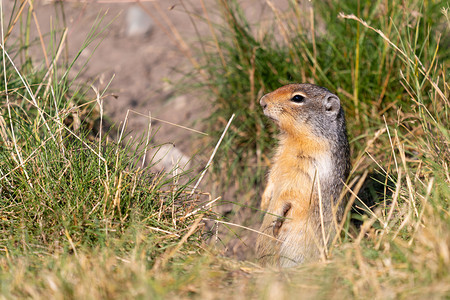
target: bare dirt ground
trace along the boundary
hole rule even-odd
[[[108,92],[116,96],[106,98],[104,104],[104,113],[116,126],[127,120],[127,132],[134,137],[142,135],[149,125],[149,119],[131,111],[158,118],[163,120],[192,128],[202,126],[193,122],[204,116],[206,112],[199,99],[176,89],[175,84],[183,77],[181,72],[189,70],[190,64],[164,30],[154,21],[148,33],[131,36],[127,34],[127,11],[133,6],[143,10],[156,11],[151,3],[143,3],[141,7],[127,1],[110,1],[113,3],[77,3],[67,2],[63,4],[68,31],[69,56],[73,57],[81,47],[93,25],[99,17],[104,17],[101,28],[111,23],[101,37],[84,50],[76,67],[80,68],[86,59],[90,59],[80,78],[85,82],[92,82],[97,89],[103,90],[112,78]],[[191,142],[196,134],[172,125],[168,125],[152,120],[152,129],[156,134],[154,143],[172,143],[188,156],[195,154],[195,149],[191,149]],[[178,1],[163,1],[160,6],[183,36],[191,37],[194,33],[188,15],[180,10]],[[42,32],[46,29],[55,11],[55,3],[40,3],[36,6],[37,14],[41,20]],[[94,49],[102,37],[100,45]]]
[[[180,89],[179,80],[187,80],[185,75],[192,70],[192,65],[180,49],[180,41],[188,45],[198,40],[191,18],[192,14],[201,14],[200,3],[186,3],[186,8],[176,0],[153,1],[141,1],[139,5],[134,1],[123,0],[109,1],[67,1],[59,2],[55,1],[34,1],[34,9],[37,19],[32,19],[30,52],[35,66],[45,65],[43,51],[38,36],[38,25],[43,37],[48,59],[51,60],[50,37],[49,32],[57,30],[59,39],[63,28],[67,27],[67,36],[63,57],[69,61],[73,59],[82,47],[93,27],[102,19],[97,32],[104,30],[87,48],[83,50],[72,71],[73,76],[81,70],[78,83],[91,85],[100,91],[104,90],[111,81],[106,93],[111,96],[104,98],[104,114],[110,123],[120,127],[126,119],[126,131],[129,137],[141,137],[149,127],[149,118],[142,115],[150,115],[155,118],[199,130],[203,127],[201,122],[196,122],[207,115],[209,104],[199,96]],[[152,119],[153,145],[168,143],[175,145],[177,149],[188,157],[198,152],[196,140],[199,134],[182,128]],[[130,21],[129,10],[133,8],[138,10],[152,23],[146,33],[129,34]],[[8,22],[13,9],[18,10],[13,1],[2,1],[4,13]],[[18,24],[11,35],[11,40],[20,35]],[[206,32],[206,27],[197,22],[197,30],[201,33]],[[178,42],[174,37],[174,29],[179,35]],[[167,19],[171,22],[172,29],[167,24]],[[186,13],[185,8],[190,12]]]

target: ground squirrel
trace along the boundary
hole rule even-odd
[[[273,159],[266,188],[262,198],[261,207],[265,214],[257,242],[257,258],[264,265],[277,265],[283,267],[288,267],[319,258],[334,237],[336,226],[342,218],[346,201],[339,201],[339,197],[350,168],[350,154],[346,131],[344,112],[340,104],[339,98],[326,89],[312,84],[291,84],[282,87],[262,97],[260,103],[264,110],[264,114],[274,121],[280,129],[279,145]]]

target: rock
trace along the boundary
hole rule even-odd
[[[155,167],[160,170],[164,170],[167,172],[179,171],[188,170],[190,166],[190,158],[185,155],[178,149],[172,144],[164,144],[154,149],[148,158],[152,160],[150,164],[156,164]]]
[[[138,5],[134,5],[129,8],[127,12],[126,19],[127,26],[126,31],[127,36],[131,37],[136,36],[141,36],[149,34],[152,30],[154,26],[153,22],[149,15],[144,11]]]

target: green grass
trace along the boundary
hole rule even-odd
[[[199,85],[208,88],[213,111],[206,123],[215,143],[232,114],[237,114],[213,162],[214,180],[223,190],[236,188],[236,211],[245,206],[257,207],[275,140],[276,129],[264,117],[257,102],[263,94],[289,82],[315,82],[337,93],[345,108],[352,151],[353,172],[349,180],[349,196],[355,207],[339,238],[333,246],[327,261],[314,263],[287,270],[262,269],[252,262],[221,257],[221,248],[212,250],[202,237],[216,234],[203,229],[204,210],[186,218],[204,200],[200,193],[189,194],[199,174],[185,173],[177,175],[157,173],[141,166],[147,143],[146,136],[126,142],[119,127],[116,141],[111,141],[102,128],[101,104],[106,92],[90,93],[90,87],[77,83],[77,74],[70,72],[73,62],[60,59],[64,30],[50,33],[48,66],[40,70],[32,66],[26,51],[32,42],[27,33],[32,25],[30,12],[25,9],[19,23],[23,33],[18,40],[7,40],[5,50],[17,64],[17,72],[2,50],[0,92],[0,295],[5,298],[264,298],[377,298],[447,298],[450,294],[450,227],[449,204],[450,194],[449,69],[450,65],[448,4],[437,2],[384,2],[313,2],[312,8],[305,9],[290,1],[290,9],[284,12],[275,10],[273,20],[266,28],[247,20],[236,1],[218,1],[220,19],[212,28],[215,35],[202,43],[207,52],[198,51],[194,71],[201,71]],[[107,27],[99,17],[81,50],[101,38]],[[311,13],[315,18],[314,28],[309,22]],[[259,217],[254,211],[243,217]],[[370,199],[370,208],[362,207]]]

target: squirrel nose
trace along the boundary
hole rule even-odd
[[[266,104],[265,97],[267,96],[263,96],[260,100],[260,104],[264,110],[267,106],[267,102]]]

